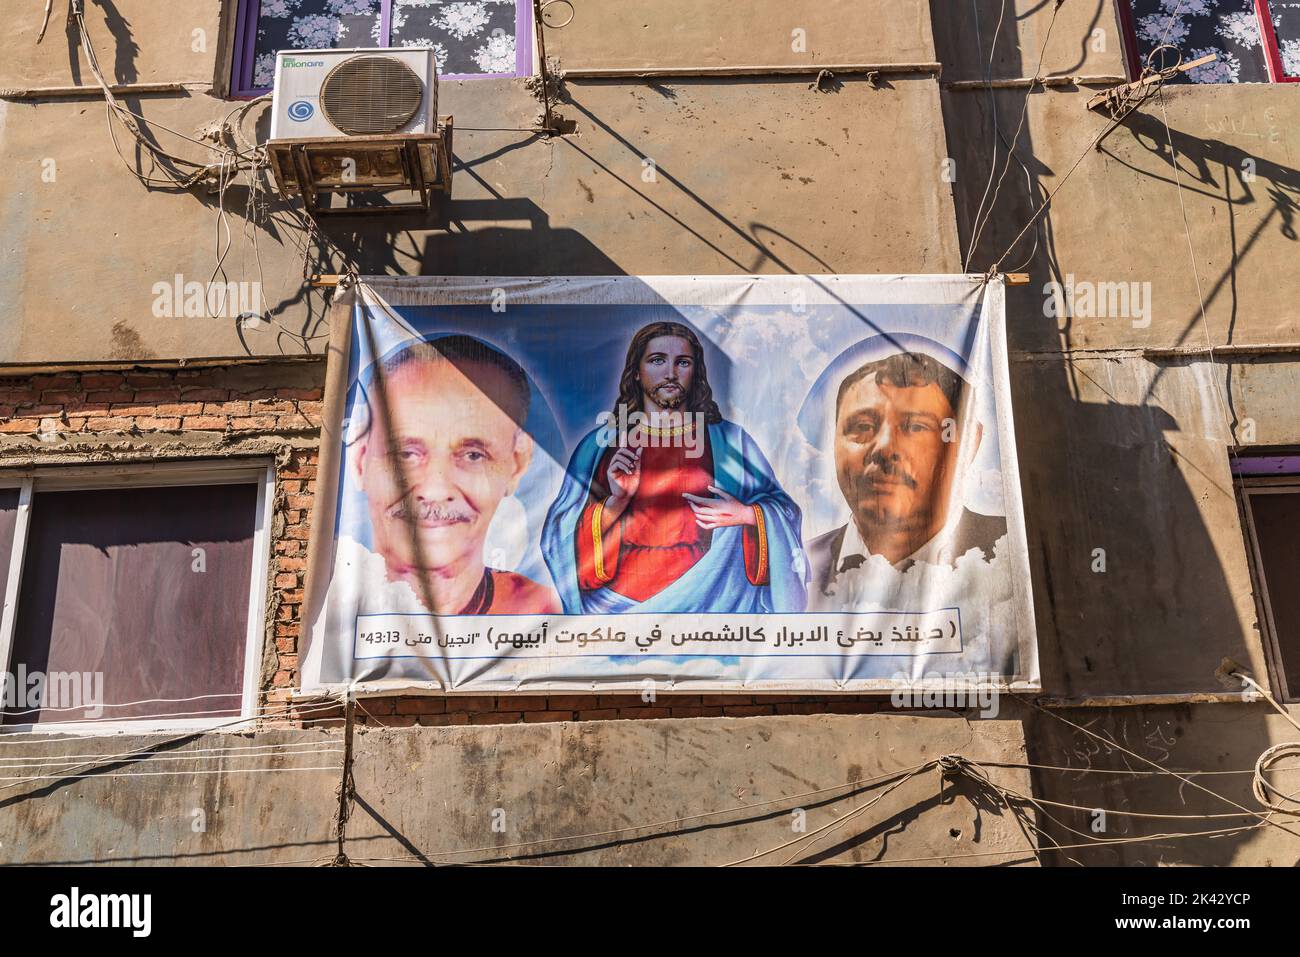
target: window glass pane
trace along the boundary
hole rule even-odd
[[[515,74],[517,70],[516,49],[516,0],[478,0],[471,2],[456,0],[394,0],[392,16],[392,46],[431,46],[435,49],[439,74]]]
[[[8,723],[75,720],[97,716],[85,710],[53,711],[95,700],[109,704],[160,698],[177,699],[224,692],[229,696],[105,709],[100,718],[130,718],[218,709],[235,716],[240,710],[252,559],[257,489],[253,484],[35,492],[18,604],[11,672],[44,673],[52,696],[57,685],[64,700],[45,699],[41,714],[5,717]]]
[[[1300,550],[1295,546],[1300,539],[1300,493],[1251,493],[1250,506],[1272,616],[1276,631],[1275,638],[1291,698],[1300,694]]]
[[[1254,0],[1132,0],[1140,66],[1145,66],[1148,53],[1163,43],[1178,47],[1185,63],[1210,53],[1218,53],[1218,59],[1210,64],[1178,75],[1174,82],[1214,83],[1269,82],[1265,51]]]
[[[383,46],[381,0],[260,0],[253,68],[253,87],[269,89],[274,79],[275,53],[282,50],[369,47]]]
[[[1287,76],[1300,78],[1300,0],[1268,0],[1277,40],[1283,73]]]

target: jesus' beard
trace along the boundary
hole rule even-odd
[[[675,410],[681,407],[685,400],[685,392],[678,383],[662,383],[646,394],[646,398],[663,410]],[[672,389],[667,388],[671,385],[676,387]]]

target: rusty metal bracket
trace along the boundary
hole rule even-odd
[[[271,140],[265,146],[275,185],[284,197],[302,194],[306,210],[312,217],[346,215],[378,215],[429,210],[434,193],[451,194],[454,117],[441,116],[436,134],[395,134]],[[409,190],[419,195],[415,201],[375,206],[347,206],[335,209],[328,204],[333,194],[382,194],[396,190]]]

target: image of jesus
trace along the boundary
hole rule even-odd
[[[680,322],[655,322],[636,332],[628,348],[616,407],[608,419],[621,424],[614,435],[608,427],[588,433],[573,454],[560,494],[548,515],[542,538],[543,552],[567,613],[802,611],[806,600],[804,564],[800,547],[801,511],[781,488],[757,444],[740,426],[723,419],[709,384],[703,349],[694,331]]]

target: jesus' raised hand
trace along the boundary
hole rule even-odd
[[[741,525],[755,525],[757,521],[753,507],[746,505],[725,491],[715,486],[708,486],[708,490],[714,493],[715,497],[710,498],[684,493],[683,497],[688,501],[694,513],[697,524],[704,529]]]
[[[606,476],[612,504],[626,504],[636,493],[640,483],[642,449],[620,448],[612,457]]]

